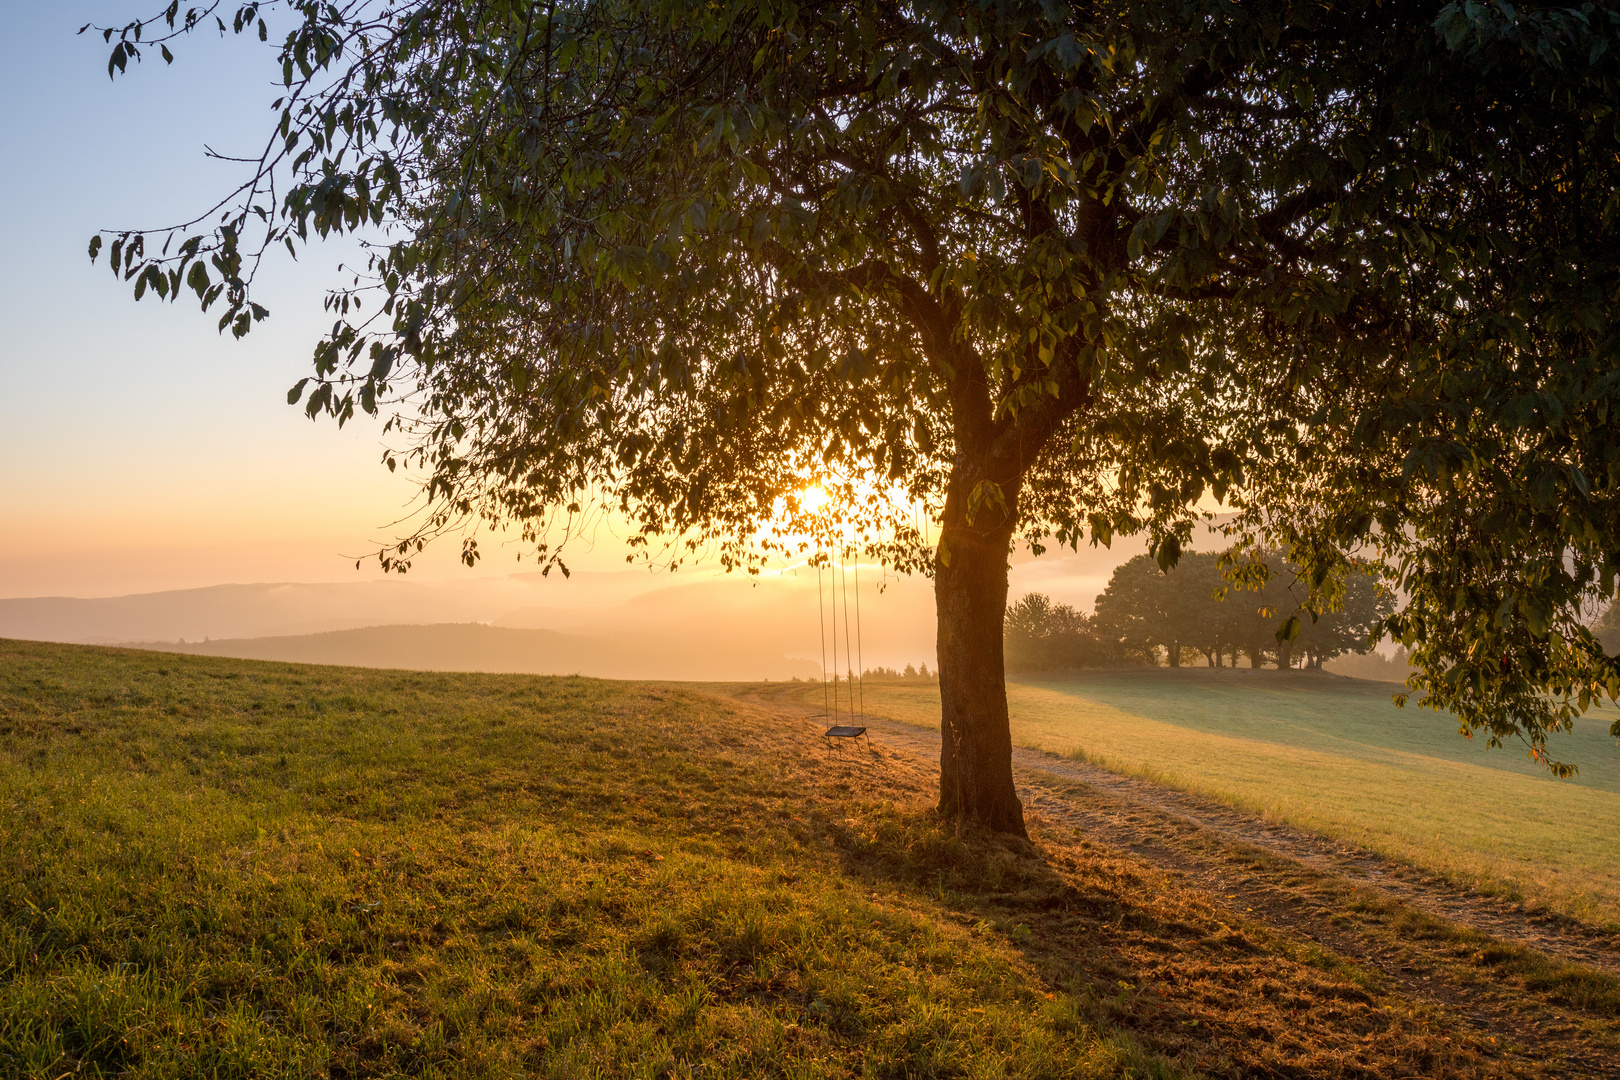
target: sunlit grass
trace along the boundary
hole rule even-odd
[[[0,1075],[48,1077],[311,1076],[1169,1076],[1171,1070],[1086,1020],[1079,998],[1046,985],[1006,937],[980,932],[938,901],[846,872],[849,849],[881,861],[955,843],[926,817],[855,797],[829,799],[798,766],[796,747],[760,741],[730,705],[680,690],[587,680],[335,669],[0,641]]]
[[[1387,685],[1284,673],[1144,670],[1011,683],[1008,695],[1015,741],[1210,795],[1272,817],[1374,848],[1401,859],[1602,924],[1620,925],[1620,753],[1607,733],[1609,717],[1587,718],[1555,741],[1554,752],[1581,765],[1581,779],[1556,781],[1512,746],[1495,751],[1457,736],[1455,721],[1415,707],[1395,709]],[[939,704],[936,686],[870,683],[864,688],[867,710],[904,722],[937,729]]]

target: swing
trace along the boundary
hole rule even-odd
[[[853,722],[864,717],[864,680],[859,605],[858,560],[855,569],[855,629],[852,641],[849,620],[849,569],[826,559],[822,554],[816,562],[821,639],[824,703],[824,719],[829,725],[824,732],[824,739],[830,751],[835,739],[849,740],[857,746],[862,736],[866,738],[868,749],[872,749],[872,741],[867,727]],[[844,650],[846,667],[853,660],[855,665],[845,680],[849,690],[848,723],[844,723],[843,706],[839,699],[837,666],[838,660],[838,610],[839,580],[835,575],[841,572],[844,601]],[[832,675],[829,692],[827,657],[827,592],[832,596]],[[827,563],[830,589],[823,591],[821,573],[823,560]],[[857,716],[857,699],[861,710]]]

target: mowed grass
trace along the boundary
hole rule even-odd
[[[953,867],[966,849],[929,819],[836,779],[808,730],[757,731],[748,711],[692,691],[581,679],[368,671],[0,641],[0,1076],[504,1077],[1174,1076],[1177,1070],[1095,1020],[1084,995],[1047,982],[1015,944],[1023,923],[1000,931],[951,907]],[[1008,893],[1029,859],[991,846],[971,855],[974,887]],[[1427,1054],[1422,1028],[1358,1005],[1357,1047],[1386,1028]],[[934,868],[910,883],[854,868],[918,863]]]
[[[1577,780],[1555,780],[1514,745],[1494,750],[1458,735],[1455,719],[1410,704],[1401,710],[1390,701],[1396,686],[1327,676],[1262,670],[1144,669],[1014,681],[1007,687],[1015,742],[1074,757],[1221,799],[1268,816],[1360,844],[1485,889],[1503,892],[1606,927],[1620,926],[1620,748],[1608,733],[1612,712],[1582,718],[1572,734],[1554,737],[1552,752],[1581,768]],[[938,729],[938,691],[933,685],[870,683],[864,689],[867,711]],[[819,688],[801,693],[819,702]]]

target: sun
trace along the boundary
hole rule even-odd
[[[803,511],[814,513],[820,510],[828,504],[830,497],[820,484],[808,486],[797,494],[798,503]]]

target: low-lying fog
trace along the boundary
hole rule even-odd
[[[866,564],[838,582],[839,596],[830,597],[830,575],[823,572],[819,596],[815,571],[801,567],[755,579],[702,566],[672,574],[636,569],[543,577],[537,573],[482,574],[432,581],[404,578],[359,582],[239,584],[101,598],[43,597],[0,599],[0,637],[102,644],[126,644],[255,658],[433,669],[572,673],[621,678],[753,679],[817,678],[822,668],[823,613],[830,622],[834,598],[838,605],[839,671],[849,666],[843,655],[845,590],[849,597],[848,623],[864,667],[935,664],[932,581],[887,575]],[[1108,549],[1050,552],[1037,559],[1014,557],[1010,596],[1037,590],[1086,611],[1116,565],[1143,549],[1140,542],[1125,542]]]

